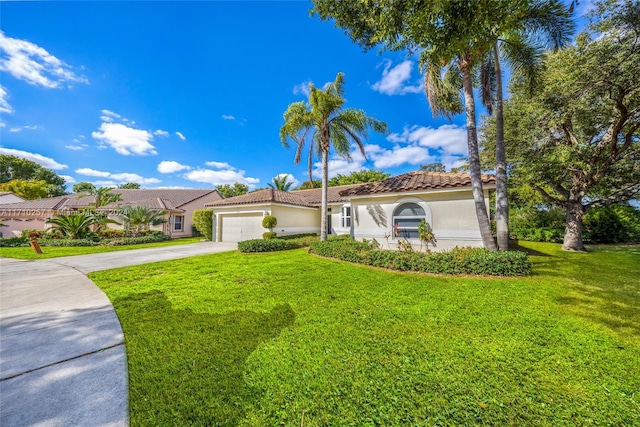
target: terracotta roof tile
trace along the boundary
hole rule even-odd
[[[204,206],[213,207],[239,205],[245,205],[267,203],[280,203],[301,206],[310,207],[311,205],[306,199],[292,192],[287,192],[271,189],[265,189],[253,192],[208,203]]]
[[[471,187],[471,178],[469,173],[442,173],[432,172],[416,171],[392,177],[378,182],[364,184],[357,187],[351,188],[340,192],[341,196],[345,197],[360,196],[372,194],[401,192],[463,187]],[[482,175],[482,180],[484,184],[491,184],[495,183],[495,177],[491,175]]]

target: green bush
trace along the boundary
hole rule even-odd
[[[118,246],[151,243],[159,242],[163,241],[170,240],[170,237],[160,232],[153,232],[150,234],[145,236],[133,237],[118,238],[110,239],[104,239],[98,243],[102,246]]]
[[[463,274],[509,276],[516,276],[530,274],[531,266],[526,253],[515,251],[490,251],[480,248],[456,248],[450,251],[432,253],[428,254],[413,252],[401,252],[378,250],[373,242],[358,242],[353,241],[316,241],[311,243],[310,252],[321,256],[378,267],[387,268],[396,270],[446,274]]]
[[[277,233],[273,232],[266,232],[262,234],[262,238],[265,239],[274,239],[277,237]]]
[[[303,238],[312,237],[316,238],[319,236],[315,233],[300,233],[302,234],[285,235],[278,237],[279,239],[286,240],[299,239]]]
[[[34,239],[39,239],[45,236],[46,232],[46,230],[27,229],[23,229],[21,232],[20,236],[21,238]]]
[[[125,230],[119,229],[104,229],[99,232],[100,239],[109,239],[127,237],[127,233]]]
[[[42,239],[38,240],[38,244],[43,247],[76,247],[97,246],[100,244],[90,239],[70,239],[66,238],[64,239]]]
[[[198,209],[200,210],[195,210],[192,216],[192,222],[194,227],[208,240],[212,240],[213,238],[212,234],[213,220],[213,211],[209,209]]]
[[[271,215],[265,215],[262,221],[262,224],[263,228],[270,229],[271,229],[277,226],[277,218]]]
[[[0,247],[20,247],[29,246],[29,239],[26,237],[11,237],[9,238],[0,238]]]
[[[611,243],[634,242],[640,241],[640,211],[631,206],[621,205],[595,208],[587,212],[584,218],[583,227],[583,236],[584,240],[590,243]]]
[[[250,240],[238,242],[238,250],[241,252],[268,252],[295,249],[302,247],[299,243],[294,240],[268,239],[269,240],[258,239]]]

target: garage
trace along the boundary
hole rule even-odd
[[[269,231],[262,227],[263,213],[245,213],[240,215],[220,215],[221,219],[221,242],[236,242],[253,239],[261,239],[264,232]]]

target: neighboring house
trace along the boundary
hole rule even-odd
[[[122,201],[115,204],[105,206],[102,210],[108,211],[110,217],[121,222],[117,215],[118,208],[128,205],[134,206],[141,205],[165,212],[165,224],[152,228],[161,231],[173,238],[191,236],[193,232],[191,220],[194,210],[203,208],[206,203],[213,202],[223,198],[216,189],[115,189],[111,192],[121,194]],[[81,194],[71,194],[62,196],[0,205],[0,220],[9,227],[2,227],[3,236],[19,235],[23,229],[36,229],[40,230],[49,228],[45,221],[60,214],[66,215],[81,212],[89,207],[94,201],[94,196],[79,197]],[[111,228],[123,228],[116,225],[110,225]]]
[[[447,249],[457,246],[482,247],[482,241],[476,215],[472,193],[470,175],[466,173],[437,173],[417,171],[393,177],[378,182],[328,188],[329,224],[330,234],[349,234],[358,240],[376,238],[383,247],[396,248],[399,240],[406,238],[418,245],[417,227],[422,218],[431,225],[437,240],[437,249]],[[278,225],[273,230],[280,235],[304,233],[320,233],[321,189],[302,190],[289,192],[267,189],[206,204],[214,212],[213,231],[214,240],[233,242],[261,237],[266,230],[261,225],[262,218],[269,214],[277,217]],[[483,174],[485,202],[488,210],[488,193],[495,188],[495,177]]]
[[[11,192],[0,192],[0,205],[11,203],[16,203],[21,202],[27,200],[23,198],[19,196],[18,196]]]

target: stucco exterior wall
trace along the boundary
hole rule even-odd
[[[400,204],[410,202],[417,203],[425,209],[426,219],[430,224],[434,232],[437,242],[437,246],[431,250],[446,250],[458,246],[482,247],[482,241],[475,211],[471,190],[460,191],[434,192],[429,194],[401,195],[385,197],[355,198],[351,200],[353,233],[355,239],[359,240],[363,238],[371,239],[375,237],[384,248],[397,249],[397,242],[403,238],[392,235],[394,209]],[[420,244],[418,239],[410,239],[415,246],[419,248]],[[488,207],[488,196],[485,190],[485,199]],[[385,234],[390,235],[387,240]]]
[[[271,210],[271,214],[277,218],[278,223],[274,230],[279,236],[286,235],[308,233],[320,233],[320,212],[319,208],[306,208],[282,205],[272,205]]]

